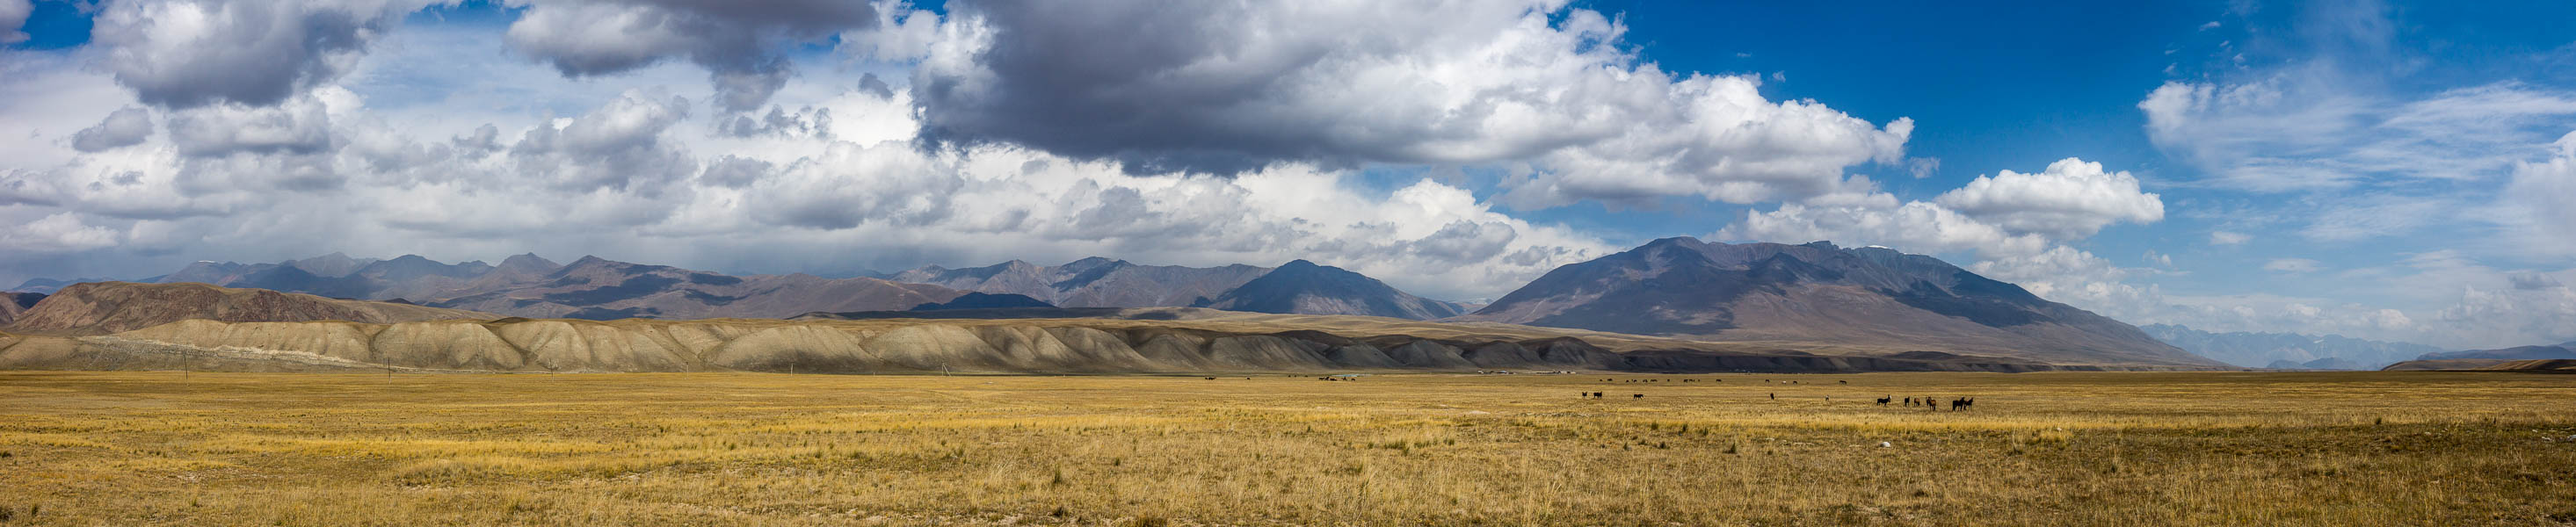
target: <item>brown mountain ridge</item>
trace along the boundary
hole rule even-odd
[[[500,315],[463,310],[438,308],[401,303],[348,300],[258,289],[227,288],[195,283],[151,284],[120,282],[71,284],[44,298],[11,321],[6,330],[13,333],[68,335],[102,335],[158,326],[186,320],[230,322],[295,322],[332,320],[365,323],[394,323],[452,319],[493,319]]]

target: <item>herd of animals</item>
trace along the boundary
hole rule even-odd
[[[1942,402],[1930,397],[1904,397],[1901,403],[1911,408],[1917,406],[1936,411],[1940,409]],[[1651,383],[1656,382],[1697,382],[1702,379],[1631,379],[1623,381],[1611,378],[1603,378],[1603,382]],[[1953,411],[1961,411],[1972,407],[1976,400],[1972,397],[1960,397],[1948,401],[1948,408]],[[1606,392],[1587,392],[1578,392],[1578,398],[1601,399],[1606,397]],[[1898,399],[1892,396],[1874,399],[1877,405],[1885,406]],[[1318,380],[1335,381],[1356,380],[1356,377],[1345,377],[1323,376]],[[1631,394],[1632,399],[1642,399],[1646,394]],[[1777,393],[1767,394],[1768,400],[1777,400]],[[1801,381],[1791,380],[1784,384],[1802,384]],[[1714,382],[1724,382],[1724,379],[1708,379]],[[1847,386],[1850,381],[1836,381]],[[1765,383],[1774,382],[1769,379],[1763,379]],[[1216,377],[1207,377],[1208,380],[1216,380]],[[1829,395],[1826,400],[1831,400]]]
[[[1930,397],[1905,397],[1902,403],[1909,407],[1919,406],[1936,411],[1940,409],[1942,402]],[[1953,399],[1948,402],[1949,409],[1953,411],[1965,410],[1972,407],[1975,401],[1973,397],[1962,397]],[[1624,381],[1629,383],[1646,382],[1695,382],[1699,379],[1631,379]],[[1600,399],[1605,397],[1605,392],[1578,392],[1578,398]],[[1897,399],[1893,396],[1874,399],[1879,406],[1886,406]],[[1777,400],[1777,393],[1767,394],[1767,400]],[[1632,399],[1643,399],[1645,394],[1632,394]],[[1786,384],[1801,384],[1801,381],[1785,381]],[[1606,378],[1602,382],[1613,382],[1618,380]],[[1846,381],[1836,381],[1844,386],[1850,383]],[[1723,382],[1723,379],[1714,379],[1715,382]],[[1766,378],[1765,383],[1774,382]],[[1832,397],[1828,396],[1824,399],[1830,401]]]

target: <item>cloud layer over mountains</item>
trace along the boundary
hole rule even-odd
[[[1870,178],[1939,165],[1908,152],[1919,125],[1903,113],[1858,114],[1822,101],[1772,95],[1760,73],[1692,71],[1660,65],[1620,17],[1561,0],[1193,3],[958,0],[933,13],[893,1],[508,0],[491,21],[427,0],[112,0],[98,4],[90,43],[67,51],[0,50],[0,182],[0,283],[40,276],[146,275],[191,259],[261,261],[337,251],[466,260],[535,250],[743,272],[829,272],[1100,256],[1196,267],[1313,259],[1434,299],[1493,298],[1552,269],[1674,234],[1795,243],[1818,240],[1963,256],[1968,268],[2116,318],[2196,324],[2345,324],[2422,337],[2428,324],[2475,320],[2521,339],[2576,339],[2566,290],[2576,271],[2510,270],[2430,256],[2410,271],[2442,290],[2397,309],[2289,298],[2166,295],[2146,279],[2176,275],[2171,265],[2140,266],[2092,241],[2104,231],[2166,222],[2170,203],[2151,166],[2068,157],[2042,166],[1953,167],[1976,178],[1922,189]],[[2141,86],[2152,144],[2236,187],[2257,190],[2348,187],[2351,173],[2300,175],[2283,167],[2386,164],[2409,178],[2441,180],[2474,170],[2509,171],[2513,192],[2474,213],[2546,253],[2576,246],[2549,236],[2576,229],[2556,198],[2576,191],[2570,146],[2469,151],[2455,159],[2373,157],[2487,138],[2519,139],[2575,108],[2563,92],[2505,83],[2359,113],[2286,67],[2280,74]],[[2353,239],[2477,200],[2364,202],[2303,231],[2316,239]],[[1726,208],[1725,223],[1663,225],[1650,233],[1585,220],[1589,212]],[[2316,135],[2262,126],[2308,114],[2368,125],[2370,141],[2328,144]],[[28,3],[0,0],[0,42],[19,38]],[[2503,117],[2499,127],[2445,128],[2460,113]],[[2249,236],[2224,231],[2192,235],[2248,248]]]

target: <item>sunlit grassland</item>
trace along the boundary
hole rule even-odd
[[[2576,375],[2496,373],[2126,373],[1771,375],[1379,376],[1339,383],[1300,377],[984,377],[719,374],[399,375],[0,372],[0,503],[9,525],[862,524],[1348,524],[2423,525],[2576,523]],[[1875,397],[1977,398],[1971,411],[1878,406]]]

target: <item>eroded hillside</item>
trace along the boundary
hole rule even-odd
[[[1544,370],[1619,371],[2017,371],[2102,368],[2094,365],[2056,365],[1932,352],[1829,355],[1786,349],[1601,334],[1554,333],[1537,328],[1429,323],[1368,317],[1258,315],[1198,310],[1130,310],[1099,318],[704,320],[447,320],[385,324],[346,322],[233,322],[190,320],[103,336],[0,336],[0,369],[180,369],[262,371],[621,372],[735,371],[822,373],[1093,373]]]

